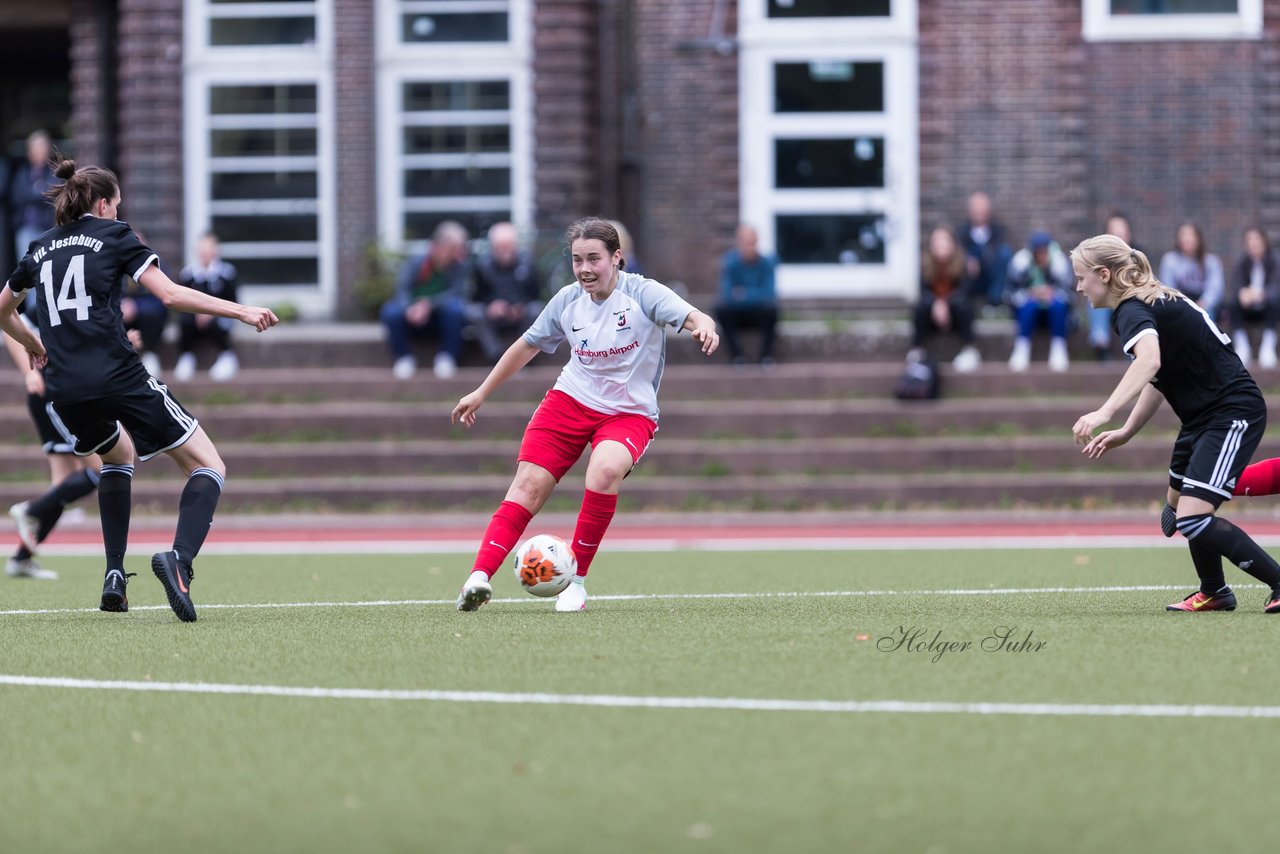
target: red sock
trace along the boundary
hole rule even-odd
[[[481,570],[491,577],[513,549],[532,518],[532,512],[515,502],[504,500],[493,515],[485,531],[474,565],[474,570]]]
[[[1257,462],[1248,466],[1237,481],[1233,494],[1254,497],[1275,494],[1280,491],[1280,458],[1272,458]]]
[[[578,563],[577,575],[584,578],[587,574],[615,512],[618,498],[617,494],[600,493],[586,488],[574,535],[572,546]]]

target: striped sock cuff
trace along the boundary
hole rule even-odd
[[[203,476],[212,480],[217,484],[219,491],[223,490],[225,485],[224,477],[218,472],[210,468],[202,467],[193,470],[190,476],[192,478],[199,476]]]
[[[131,464],[124,465],[108,464],[104,464],[101,469],[100,476],[113,475],[119,475],[131,479],[134,471],[134,466]]]

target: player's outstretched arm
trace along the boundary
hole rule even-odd
[[[490,393],[525,366],[536,356],[539,350],[521,338],[515,341],[503,354],[479,387],[462,398],[452,411],[451,423],[462,423],[468,427],[474,426],[476,413]]]
[[[22,300],[6,284],[0,294],[0,327],[8,337],[20,344],[27,354],[28,369],[43,367],[47,360],[45,349],[39,339],[22,321],[16,311]],[[15,364],[22,365],[15,357]]]
[[[150,265],[137,280],[169,309],[184,312],[214,315],[237,320],[262,332],[280,322],[275,314],[268,308],[248,306],[222,299],[175,283],[155,265]]]
[[[1149,383],[1158,374],[1161,364],[1158,338],[1149,335],[1139,338],[1134,347],[1134,359],[1113,392],[1102,407],[1079,418],[1072,429],[1077,444],[1089,445],[1095,431],[1113,420],[1119,411],[1149,388],[1158,396],[1160,395]],[[1143,425],[1155,410],[1154,405],[1142,420]]]
[[[682,329],[691,331],[692,337],[701,344],[702,353],[709,355],[713,354],[718,347],[719,339],[714,319],[702,312],[695,310],[685,320]]]

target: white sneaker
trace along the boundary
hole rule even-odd
[[[410,355],[397,358],[394,363],[392,369],[393,377],[398,380],[409,380],[415,375],[417,368],[417,363],[415,357]]]
[[[8,577],[19,578],[28,578],[38,580],[57,580],[58,576],[56,572],[44,568],[39,565],[31,558],[20,560],[10,557],[7,561],[5,567],[5,573]]]
[[[173,376],[174,380],[183,383],[191,381],[194,377],[197,363],[194,353],[187,352],[180,355],[173,372]]]
[[[39,541],[38,536],[40,521],[35,517],[28,515],[29,502],[25,501],[11,506],[9,513],[15,524],[18,536],[23,545],[34,554],[38,551]]]
[[[1232,340],[1233,348],[1240,359],[1244,367],[1248,368],[1252,361],[1252,347],[1247,332],[1242,329],[1238,329],[1233,333]]]
[[[233,351],[227,350],[221,353],[210,368],[209,373],[210,379],[217,382],[225,382],[231,380],[237,375],[239,367],[238,357]]]
[[[567,588],[556,597],[555,612],[576,612],[585,610],[587,597],[585,591],[584,579],[580,576],[575,576]]]
[[[981,363],[981,357],[976,347],[971,345],[963,347],[952,362],[953,369],[958,373],[971,373],[977,370]]]
[[[1029,339],[1020,337],[1015,340],[1013,351],[1008,362],[1009,369],[1014,372],[1025,372],[1029,366],[1031,343]]]
[[[449,379],[457,375],[457,363],[450,354],[445,352],[441,352],[436,354],[433,365],[433,371],[436,377],[440,379]]]
[[[1050,348],[1048,360],[1048,366],[1051,372],[1060,373],[1066,372],[1069,369],[1070,363],[1067,345],[1065,339],[1061,338],[1053,338],[1050,344]]]
[[[141,354],[140,359],[145,369],[154,377],[159,377],[161,372],[161,364],[158,356],[154,352],[148,351]]]
[[[1275,332],[1271,330],[1266,330],[1263,334],[1258,356],[1259,367],[1268,370],[1273,369],[1277,367],[1277,337]]]
[[[473,570],[463,587],[456,601],[457,611],[475,611],[490,600],[492,593],[490,577],[481,570]]]

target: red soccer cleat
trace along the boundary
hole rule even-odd
[[[1178,612],[1233,611],[1237,606],[1237,599],[1229,588],[1224,589],[1212,595],[1197,591],[1180,601],[1166,606],[1166,611]],[[1276,606],[1280,610],[1280,602]]]

